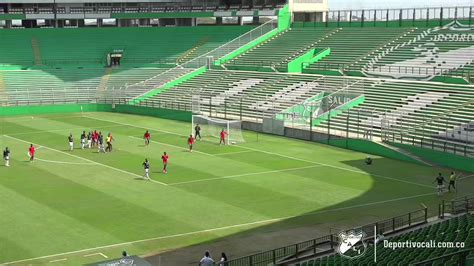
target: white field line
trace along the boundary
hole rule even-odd
[[[254,175],[263,174],[277,173],[291,171],[306,169],[312,168],[323,167],[319,165],[311,165],[313,166],[308,166],[302,167],[292,168],[277,170],[266,171],[258,172],[248,173],[219,177],[203,179],[187,181],[172,183],[168,183],[168,185],[178,185],[194,183],[201,182],[211,181],[215,180],[228,179],[232,178],[250,176]]]
[[[64,261],[68,260],[66,259],[68,258],[64,258],[62,259],[52,260],[48,262],[50,263],[54,263]]]
[[[48,120],[52,119],[65,118],[84,117],[84,115],[83,114],[79,115],[72,115],[68,116],[64,115],[60,116],[50,116],[46,114],[43,116],[30,116],[26,115],[9,117],[8,118],[6,117],[2,118],[7,122],[17,122],[30,121],[33,119],[43,119]]]
[[[394,181],[402,182],[404,183],[425,187],[432,188],[432,186],[420,183],[408,181],[406,180],[390,177],[382,175],[374,174],[370,174],[366,172],[358,170],[351,169],[323,163],[311,161],[294,157],[267,151],[252,148],[246,147],[240,147],[242,148],[256,151],[265,153],[267,154],[279,156],[287,158],[301,161],[310,163],[314,163],[319,165],[350,172],[359,173],[377,177]]]
[[[6,265],[50,258],[61,256],[69,255],[86,252],[103,249],[111,248],[140,243],[186,236],[217,231],[248,226],[268,223],[277,222],[283,220],[299,217],[323,213],[335,212],[343,210],[354,209],[369,206],[382,204],[406,200],[420,197],[424,197],[430,195],[434,195],[437,193],[426,193],[422,194],[386,200],[368,203],[355,205],[344,207],[311,212],[300,215],[296,215],[283,217],[251,222],[220,227],[202,230],[170,235],[138,240],[102,246],[67,252],[56,254],[43,256],[39,257],[31,258],[8,262],[4,262],[3,265]]]
[[[253,151],[246,150],[246,151],[230,152],[224,153],[220,153],[212,154],[215,156],[223,156],[230,155],[239,154],[246,153],[250,153]]]
[[[99,255],[105,258],[107,258],[109,257],[104,254],[100,252],[98,252],[96,253],[89,254],[82,256],[85,257],[95,256]]]
[[[61,164],[78,165],[95,165],[92,163],[88,162],[84,163],[68,162],[52,160],[40,159],[42,158],[35,157],[35,161],[40,161],[50,163]]]
[[[64,132],[72,131],[77,130],[84,130],[87,132],[90,130],[100,129],[104,129],[116,127],[124,127],[124,125],[123,125],[117,124],[119,125],[114,125],[106,126],[96,127],[89,129],[88,129],[85,127],[78,128],[80,127],[74,128],[61,129],[49,130],[42,130],[23,132],[19,133],[9,134],[7,135],[14,136],[28,135],[30,134],[45,133]]]
[[[130,172],[117,168],[104,164],[97,162],[91,160],[86,158],[75,155],[65,152],[52,148],[42,145],[43,148],[53,151],[70,156],[76,158],[86,161],[92,164],[95,164],[101,166],[120,172],[131,175],[136,177],[143,178],[143,176]],[[35,145],[40,145],[20,139],[7,135],[3,135],[8,138],[9,138],[25,143],[31,143]],[[167,186],[167,184],[151,179],[150,180],[150,181],[166,186]]]
[[[409,184],[425,187],[432,188],[432,186],[424,184],[391,177],[375,174],[370,174],[366,172],[333,165],[307,160],[277,153],[267,151],[243,146],[239,146],[239,148],[255,151],[286,158],[305,162],[325,166],[336,169],[352,172],[364,174],[377,177]],[[115,123],[132,127],[151,130],[159,132],[167,133],[179,136],[186,136],[186,135],[168,131],[157,129],[144,127],[126,123],[119,122],[108,120],[101,119],[88,116],[84,117],[88,118],[101,121],[105,121]]]
[[[468,179],[466,178],[474,177],[474,174],[471,174],[471,175],[460,177],[459,180]]]
[[[175,145],[162,142],[150,140],[150,142],[159,144],[171,147],[177,148],[183,150],[189,150],[188,148]],[[209,156],[214,156],[214,155],[209,153],[198,151],[197,151],[193,149],[193,153],[198,153],[203,154]],[[143,140],[144,139],[134,136],[128,136],[131,138],[139,140]]]

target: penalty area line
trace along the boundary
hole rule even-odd
[[[72,162],[68,162],[52,160],[40,159],[42,158],[35,157],[35,160],[44,162],[49,163],[61,164],[76,165],[96,165],[93,163],[88,162],[82,163]]]
[[[354,209],[364,207],[388,203],[432,195],[437,193],[426,193],[417,195],[409,196],[387,200],[372,202],[344,207],[311,212],[300,215],[296,215],[270,219],[226,226],[189,232],[157,237],[120,243],[113,244],[90,248],[79,250],[44,256],[8,262],[4,262],[3,265],[6,265],[50,258],[69,255],[86,252],[129,245],[153,241],[193,235],[211,232],[242,227],[275,222],[300,217],[324,213],[335,212],[343,210]],[[2,265],[1,261],[0,265]]]
[[[324,166],[316,165],[313,165],[309,166],[293,168],[290,168],[278,170],[274,170],[258,172],[240,174],[227,176],[211,178],[195,180],[187,181],[172,183],[168,183],[169,186],[188,184],[193,183],[210,181],[219,180],[223,180],[232,178],[249,176],[263,174],[278,173],[283,172],[300,170],[314,168],[322,167]]]
[[[373,174],[358,170],[342,167],[324,163],[313,161],[277,153],[258,149],[243,146],[239,146],[239,148],[268,154],[281,157],[300,161],[315,164],[324,166],[345,171],[363,174],[367,175],[381,178],[389,180],[396,181],[408,184],[420,186],[421,187],[432,188],[432,186],[425,184],[410,181],[392,177],[377,174]],[[85,117],[93,120],[104,121],[132,127],[151,130],[170,134],[180,136],[188,136],[186,135],[177,133],[153,128],[149,128],[141,126],[125,123],[114,121],[97,118],[89,116],[85,116]]]
[[[95,256],[99,255],[105,258],[107,258],[109,257],[104,254],[100,252],[98,252],[96,253],[89,254],[82,256],[85,257]]]
[[[61,259],[53,260],[49,261],[49,263],[53,263],[65,261],[67,260],[67,258],[63,258]]]
[[[150,140],[150,142],[159,144],[176,148],[183,150],[190,150],[187,148],[171,144],[160,142],[152,140]],[[210,156],[215,156],[212,154],[199,151],[193,150],[194,153],[198,153]],[[134,136],[127,136],[130,138],[139,140],[143,140],[144,139]]]
[[[8,135],[3,135],[6,137],[14,140],[19,141],[24,143],[33,144],[37,146],[41,146],[43,148],[63,154],[76,158],[89,162],[89,163],[101,166],[120,172],[137,177],[142,178],[143,178],[143,176],[130,172],[111,166],[97,162],[91,160],[86,158],[75,155],[62,151],[42,145],[37,144],[32,142],[25,141],[25,140],[13,137]],[[167,184],[151,179],[149,180],[153,182],[162,185],[167,186]]]

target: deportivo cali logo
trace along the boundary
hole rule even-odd
[[[357,258],[362,256],[365,254],[367,247],[364,241],[366,234],[361,230],[358,231],[352,230],[345,232],[341,232],[338,234],[339,238],[339,245],[336,250],[341,256],[351,259]]]

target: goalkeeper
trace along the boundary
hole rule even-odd
[[[195,134],[194,139],[197,139],[199,136],[199,140],[201,140],[201,135],[200,133],[201,129],[199,125],[200,124],[197,124],[194,129],[195,129]]]

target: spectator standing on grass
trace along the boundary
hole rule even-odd
[[[211,257],[209,251],[206,251],[204,256],[200,261],[199,266],[212,266],[214,265],[214,261]]]
[[[219,262],[219,266],[225,266],[225,264],[228,260],[228,259],[225,253],[223,251],[221,254],[221,258]]]

